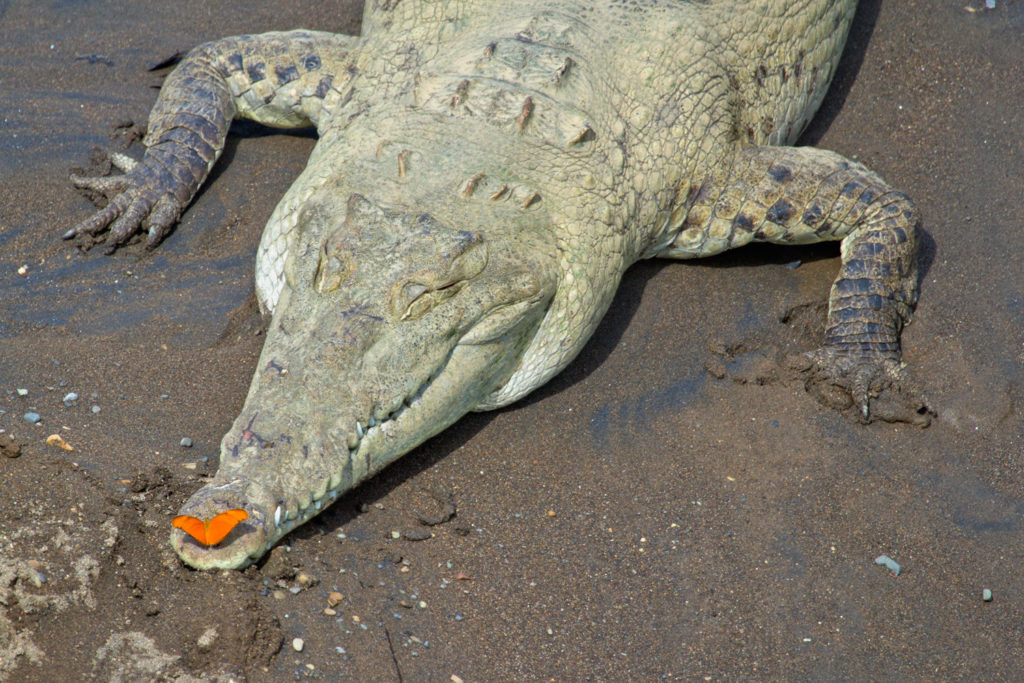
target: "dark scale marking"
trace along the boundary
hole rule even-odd
[[[863,206],[867,206],[873,203],[878,196],[880,196],[878,191],[871,187],[867,187],[860,195],[858,199],[858,203]]]
[[[266,65],[261,62],[248,65],[246,71],[251,82],[255,83],[264,80],[266,76]]]
[[[279,85],[284,85],[299,78],[298,70],[293,64],[288,66],[279,66],[275,67],[275,73],[276,73]]]
[[[250,445],[254,439],[261,448],[272,448],[275,443],[264,438],[251,429],[258,416],[258,412],[252,416],[246,427],[242,432],[239,441],[232,449],[232,456],[237,458],[239,445]]]
[[[753,222],[750,217],[739,212],[734,219],[732,225],[734,229],[740,229],[747,232],[751,232],[753,228]]]
[[[315,54],[305,56],[302,60],[303,66],[307,71],[318,70],[322,64],[320,57]]]
[[[767,78],[767,71],[766,67],[761,63],[757,68],[755,72],[755,78],[758,86],[763,88],[765,84],[765,78]]]
[[[698,190],[693,196],[693,204],[706,204],[708,199],[710,199],[714,189],[709,183],[706,182],[701,184]]]
[[[776,181],[780,183],[788,182],[792,177],[792,171],[787,167],[777,164],[773,164],[767,171],[770,176]]]
[[[824,217],[824,212],[821,206],[817,204],[813,204],[805,210],[801,220],[804,224],[810,227],[817,225]]]
[[[792,217],[795,213],[795,208],[791,202],[784,198],[780,198],[766,213],[766,219],[774,223],[782,225],[786,224]]]
[[[321,79],[318,83],[315,91],[315,95],[322,100],[328,93],[331,90],[333,82],[333,75],[328,74]]]
[[[887,249],[887,245],[876,243],[864,243],[859,245],[857,251],[858,255],[867,256],[874,256],[884,254]]]
[[[212,147],[213,145],[217,144],[221,133],[221,128],[216,121],[198,114],[186,113],[180,113],[175,120],[176,126],[197,134],[202,140]]]
[[[841,196],[848,199],[855,199],[861,196],[865,189],[865,185],[859,180],[855,179],[855,180],[850,181],[844,185],[840,192]]]
[[[226,62],[229,68],[229,73],[241,72],[243,68],[243,60],[240,53],[233,53],[226,57]]]
[[[788,75],[787,70],[785,66],[781,66],[781,80],[784,85],[788,80]]]

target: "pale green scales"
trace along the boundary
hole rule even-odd
[[[832,292],[824,347],[808,362],[825,381],[848,392],[866,418],[871,400],[900,380],[899,335],[916,302],[916,214],[911,202],[862,166],[825,150],[788,147],[807,124],[828,88],[855,8],[853,0],[775,0],[702,2],[639,0],[476,2],[409,0],[367,0],[361,37],[301,31],[224,39],[194,49],[168,78],[151,115],[144,159],[138,164],[119,156],[125,176],[75,181],[111,196],[110,204],[68,235],[109,233],[115,247],[146,226],[153,246],[168,232],[218,156],[231,118],[244,117],[279,127],[315,125],[321,137],[303,173],[281,200],[263,235],[255,268],[259,303],[274,316],[245,407],[224,439],[217,477],[185,503],[181,513],[206,518],[229,508],[245,508],[250,516],[221,545],[206,548],[176,529],[170,541],[185,562],[200,568],[244,566],[344,492],[468,412],[506,405],[532,391],[566,366],[585,344],[612,300],[623,271],[640,258],[705,256],[752,241],[795,243],[842,239],[843,266]]]

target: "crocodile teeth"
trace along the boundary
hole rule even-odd
[[[326,478],[321,481],[317,488],[312,491],[312,497],[315,502],[317,502],[324,497],[329,487],[329,480],[330,479]]]
[[[282,506],[278,505],[275,511],[274,516],[274,521],[275,527],[280,526],[282,513]]]
[[[362,439],[364,435],[364,431],[362,426],[361,423],[357,421],[356,424],[356,429],[358,436],[360,440]]]

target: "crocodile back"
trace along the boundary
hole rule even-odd
[[[839,61],[856,7],[856,0],[738,0],[711,4],[707,11],[720,16],[707,24],[723,32],[722,43],[733,49],[729,67],[740,95],[740,138],[750,144],[788,145],[794,143],[811,119],[823,99]]]

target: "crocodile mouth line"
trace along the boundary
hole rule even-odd
[[[419,387],[413,394],[402,399],[394,409],[380,420],[371,415],[365,422],[358,420],[348,434],[346,462],[335,469],[323,490],[307,490],[299,499],[294,507],[287,505],[285,501],[278,502],[273,515],[274,532],[267,545],[271,545],[294,529],[318,514],[323,509],[368,476],[372,464],[370,446],[382,430],[399,423],[410,411],[414,411],[419,406],[424,394],[447,368],[457,347],[456,343],[448,353],[444,361]],[[353,466],[361,460],[364,468],[360,476],[354,476],[350,482],[342,481],[346,465]]]

